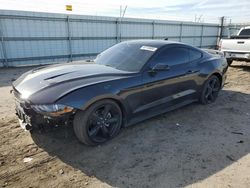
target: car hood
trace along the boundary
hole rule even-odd
[[[64,91],[70,91],[74,88],[92,84],[107,80],[113,79],[130,74],[131,72],[122,71],[114,68],[102,65],[91,63],[85,63],[67,63],[63,64],[37,68],[25,73],[14,82],[13,81],[13,86],[16,91],[20,94],[23,99],[27,99],[38,92],[43,90],[47,88],[54,87],[60,85],[67,85],[67,88],[64,88]],[[76,85],[73,83],[77,83]]]

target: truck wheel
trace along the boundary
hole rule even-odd
[[[233,61],[234,60],[231,60],[227,59],[228,66],[232,66],[231,65]]]

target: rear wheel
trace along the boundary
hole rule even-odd
[[[78,139],[83,143],[89,145],[94,145],[101,144],[112,138],[118,134],[120,130],[122,123],[122,113],[120,108],[118,104],[112,100],[105,100],[99,101],[90,106],[86,111],[78,111],[75,116],[73,124],[74,128],[74,131]]]
[[[212,76],[208,78],[208,79],[205,83],[203,87],[203,88],[200,100],[202,104],[209,104],[215,101],[218,96],[219,90],[220,92],[221,85],[220,81],[218,77],[214,75],[212,75]]]

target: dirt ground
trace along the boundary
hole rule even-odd
[[[225,187],[246,188],[250,187],[250,63],[236,62],[229,69],[226,84],[215,103],[205,106],[198,104],[194,104],[159,116],[122,130],[119,136],[105,144],[97,147],[88,147],[79,143],[76,139],[71,128],[61,128],[42,134],[37,133],[32,135],[28,132],[24,132],[19,126],[14,110],[14,103],[12,94],[10,94],[11,82],[30,68],[22,68],[0,69],[0,187],[133,187]],[[23,162],[26,157],[32,158],[31,162]]]

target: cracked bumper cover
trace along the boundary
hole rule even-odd
[[[22,102],[16,101],[15,107],[16,106],[15,111],[16,109],[16,115],[18,116],[19,122],[21,127],[26,130],[37,129],[48,126],[55,126],[66,125],[71,124],[73,118],[72,118],[75,112],[75,110],[74,110],[71,112],[60,115],[55,117],[56,116],[50,116],[37,113],[37,112],[30,107],[30,105],[25,102]]]

